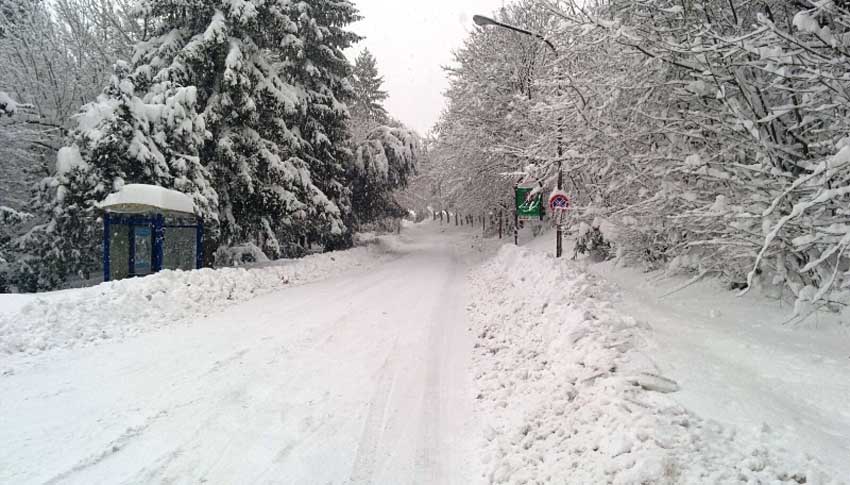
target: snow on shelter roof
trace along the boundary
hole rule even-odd
[[[195,214],[195,206],[192,198],[180,192],[154,185],[138,184],[129,184],[122,187],[119,192],[110,194],[105,200],[100,203],[99,207],[107,211],[121,213],[168,212]]]

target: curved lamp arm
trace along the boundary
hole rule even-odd
[[[500,22],[488,17],[480,15],[473,15],[473,22],[479,26],[487,26],[491,25],[500,27],[537,38],[544,42],[553,52],[557,53],[557,50],[553,43],[541,34]]]

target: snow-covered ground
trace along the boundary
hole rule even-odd
[[[677,399],[680,387],[690,387],[713,369],[700,369],[705,361],[694,363],[688,373],[672,376],[653,362],[659,343],[650,325],[620,311],[616,288],[572,261],[557,261],[541,251],[505,245],[495,258],[471,275],[471,324],[477,333],[475,365],[478,410],[484,429],[482,448],[483,477],[492,483],[612,483],[617,484],[838,483],[840,462],[824,463],[825,456],[810,456],[808,443],[779,443],[769,425],[756,430],[738,428],[702,417],[699,412]],[[729,390],[756,384],[745,376],[727,376]],[[723,402],[736,397],[726,391],[709,398]],[[801,401],[796,409],[805,420],[807,401]],[[843,383],[829,391],[838,397],[847,383]],[[780,368],[785,362],[776,362],[771,369]],[[757,386],[742,397],[758,392]]]
[[[371,240],[372,245],[341,252],[308,256],[304,258],[257,265],[252,268],[203,269],[198,271],[164,271],[148,277],[104,283],[89,288],[23,295],[0,295],[0,354],[21,352],[34,353],[58,347],[74,347],[98,344],[102,341],[122,338],[213,313],[263,294],[293,285],[326,278],[368,264],[376,264],[392,252],[389,246],[396,243],[390,237]]]
[[[784,310],[754,296],[742,300],[706,283],[660,298],[681,282],[653,279],[632,270],[550,258],[551,235],[532,240],[523,235],[523,249],[479,239],[479,229],[427,223],[409,227],[399,236],[361,238],[369,247],[252,268],[163,273],[152,277],[42,295],[0,295],[0,483],[377,483],[491,483],[718,483],[844,484],[850,476],[849,348],[847,332],[832,325],[783,327]]]
[[[475,434],[467,373],[471,344],[464,325],[464,285],[466,240],[414,228],[391,244],[397,258],[381,258],[330,279],[266,292],[261,296],[233,301],[223,312],[221,304],[181,325],[171,325],[90,346],[50,350],[34,356],[21,352],[0,357],[8,372],[0,378],[0,483],[283,483],[468,483],[466,438]],[[147,283],[125,289],[129,292],[143,291]]]
[[[748,431],[768,429],[770,441],[791,449],[801,450],[819,459],[838,476],[850,480],[850,328],[839,323],[835,315],[816,315],[801,324],[787,324],[792,308],[753,293],[741,298],[712,281],[702,282],[680,289],[686,283],[683,278],[668,279],[614,266],[611,262],[600,265],[591,265],[590,269],[618,285],[620,297],[617,307],[650,327],[647,352],[665,375],[677,380],[683,389],[674,395],[676,401],[701,416]]]
[[[836,476],[850,482],[850,392],[850,330],[845,317],[829,314],[815,314],[803,322],[789,323],[793,306],[752,291],[741,298],[715,281],[707,280],[691,284],[687,277],[668,277],[659,272],[646,273],[637,269],[619,267],[615,262],[593,263],[580,259],[576,264],[615,285],[617,290],[612,300],[618,310],[636,319],[648,328],[646,352],[665,375],[677,381],[682,389],[671,396],[677,402],[702,417],[748,432],[759,433],[769,429],[763,440],[816,457]],[[547,234],[525,244],[536,251],[552,252],[554,235]],[[572,248],[564,254],[572,255]]]

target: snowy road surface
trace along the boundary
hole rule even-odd
[[[690,287],[669,298],[660,296],[676,281],[648,283],[643,274],[608,267],[607,281],[577,262],[547,256],[551,238],[531,241],[525,249],[481,240],[478,229],[428,224],[409,226],[401,236],[369,238],[373,246],[273,264],[248,271],[232,269],[163,274],[61,293],[0,297],[0,484],[190,483],[367,484],[575,483],[580,484],[847,484],[850,419],[846,407],[850,378],[847,334],[783,328],[779,310],[703,286]]]
[[[464,320],[462,258],[458,255],[459,239],[429,232],[415,233],[416,245],[396,259],[331,280],[278,291],[232,307],[222,313],[124,340],[81,349],[58,350],[30,357],[16,356],[6,363],[13,370],[0,378],[0,426],[3,436],[0,452],[0,483],[354,483],[467,483],[473,480],[471,452],[466,443],[475,432],[467,371],[472,345]]]

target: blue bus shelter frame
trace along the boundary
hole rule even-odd
[[[195,224],[167,224],[163,214],[139,215],[120,214],[105,212],[103,218],[104,229],[103,234],[103,269],[104,281],[110,281],[111,269],[112,262],[110,257],[111,241],[111,230],[113,225],[127,226],[129,243],[128,273],[131,277],[135,276],[135,240],[133,228],[137,226],[147,226],[151,228],[153,241],[151,267],[151,272],[155,273],[162,270],[164,261],[163,246],[165,235],[164,228],[196,228],[196,256],[195,266],[197,270],[203,267],[203,252],[204,236],[203,221],[199,218]]]

